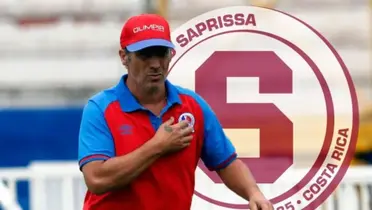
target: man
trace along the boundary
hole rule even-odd
[[[142,210],[189,210],[191,206],[195,179],[195,171],[200,158],[209,169],[217,172],[228,188],[249,201],[252,210],[273,210],[272,206],[260,191],[247,167],[240,161],[236,157],[235,149],[225,134],[217,118],[206,102],[194,92],[171,84],[166,78],[168,68],[171,58],[171,49],[175,47],[171,42],[170,29],[166,20],[159,16],[150,14],[143,14],[129,19],[123,27],[120,39],[121,48],[119,52],[121,61],[128,71],[115,87],[103,91],[92,97],[84,108],[81,125],[79,141],[79,162],[88,190],[84,203],[84,210],[114,210],[119,209]]]

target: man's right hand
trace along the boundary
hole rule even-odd
[[[161,153],[163,154],[180,150],[190,145],[191,141],[193,138],[192,131],[193,133],[193,127],[189,126],[187,121],[182,121],[176,124],[172,124],[174,123],[174,119],[172,116],[168,121],[164,122],[159,128],[153,138],[153,140],[157,142],[161,149]]]

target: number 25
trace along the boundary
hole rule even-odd
[[[288,203],[287,204],[286,202],[285,207],[281,206],[275,209],[278,210],[295,210],[294,206],[291,204],[291,202]]]

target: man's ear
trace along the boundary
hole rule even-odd
[[[170,55],[172,59],[176,54],[176,53],[175,49],[171,49],[170,51]]]
[[[119,54],[122,64],[125,66],[127,66],[128,62],[128,56],[126,52],[124,51],[126,50],[121,49],[119,50]]]

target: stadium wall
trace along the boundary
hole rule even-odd
[[[58,108],[54,107],[52,108],[22,109],[12,109],[0,110],[0,141],[1,145],[0,160],[0,168],[5,167],[25,167],[32,161],[54,161],[58,160],[67,161],[73,161],[77,160],[77,150],[78,146],[77,141],[82,110],[82,107],[68,107]],[[17,187],[19,201],[24,210],[29,210],[28,182],[20,182]],[[78,167],[77,162],[75,167]]]

